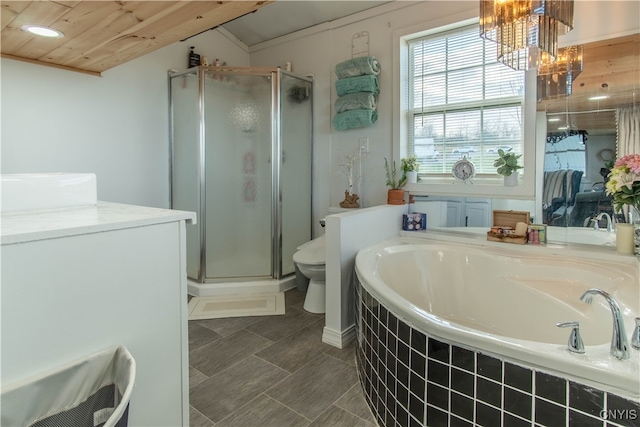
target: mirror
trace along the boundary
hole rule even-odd
[[[545,152],[543,193],[535,198],[538,205],[542,204],[542,222],[549,225],[567,227],[592,227],[596,224],[595,217],[603,211],[613,218],[614,214],[611,199],[605,194],[604,185],[610,162],[616,160],[616,141],[617,137],[616,110],[620,108],[639,107],[640,71],[640,33],[583,45],[583,67],[567,88],[558,84],[568,95],[555,95],[543,98],[539,91],[537,111],[547,113],[547,139]],[[607,218],[603,215],[597,226],[607,227]],[[617,217],[618,222],[625,219]]]

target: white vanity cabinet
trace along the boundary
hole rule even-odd
[[[491,199],[481,198],[448,197],[446,196],[429,196],[424,200],[429,201],[443,201],[447,203],[447,227],[490,227],[492,219]]]
[[[92,206],[8,213],[2,214],[1,281],[1,385],[5,386],[116,345],[125,345],[135,359],[137,371],[129,412],[129,426],[188,426],[188,353],[185,233],[186,223],[195,221],[194,213],[100,202]]]

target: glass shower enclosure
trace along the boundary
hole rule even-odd
[[[197,212],[197,224],[187,227],[187,275],[189,279],[189,292],[197,296],[215,294],[216,285],[223,283],[239,290],[242,282],[278,281],[295,272],[292,257],[298,247],[312,238],[312,81],[277,68],[203,67],[192,68],[182,73],[170,73],[171,141],[171,205],[173,209]]]

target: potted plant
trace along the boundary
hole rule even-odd
[[[404,190],[401,189],[406,183],[407,180],[403,173],[398,179],[398,171],[394,160],[391,165],[385,157],[385,162],[386,184],[389,188],[388,193],[388,204],[400,205],[405,204],[404,197]]]
[[[523,154],[517,155],[511,151],[506,152],[502,149],[498,149],[499,158],[494,161],[494,167],[496,167],[498,173],[504,177],[504,185],[509,186],[514,186],[518,185],[518,177],[519,173],[518,170],[524,168],[518,164],[518,160]]]
[[[413,154],[409,156],[401,159],[401,166],[403,173],[403,177],[405,177],[408,183],[416,183],[418,180],[419,163],[418,162],[417,155]]]

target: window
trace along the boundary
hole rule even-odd
[[[544,172],[562,169],[585,171],[586,161],[586,154],[585,145],[586,137],[584,133],[575,132],[575,134],[567,136],[563,134],[562,137],[554,138],[553,135],[547,137],[545,149]]]
[[[407,140],[407,152],[416,154],[420,162],[420,175],[450,175],[453,164],[465,154],[475,163],[478,174],[497,174],[493,164],[499,149],[522,154],[522,122],[524,95],[524,72],[514,70],[495,60],[496,44],[480,38],[478,26],[472,25],[459,29],[408,40],[408,83]]]

